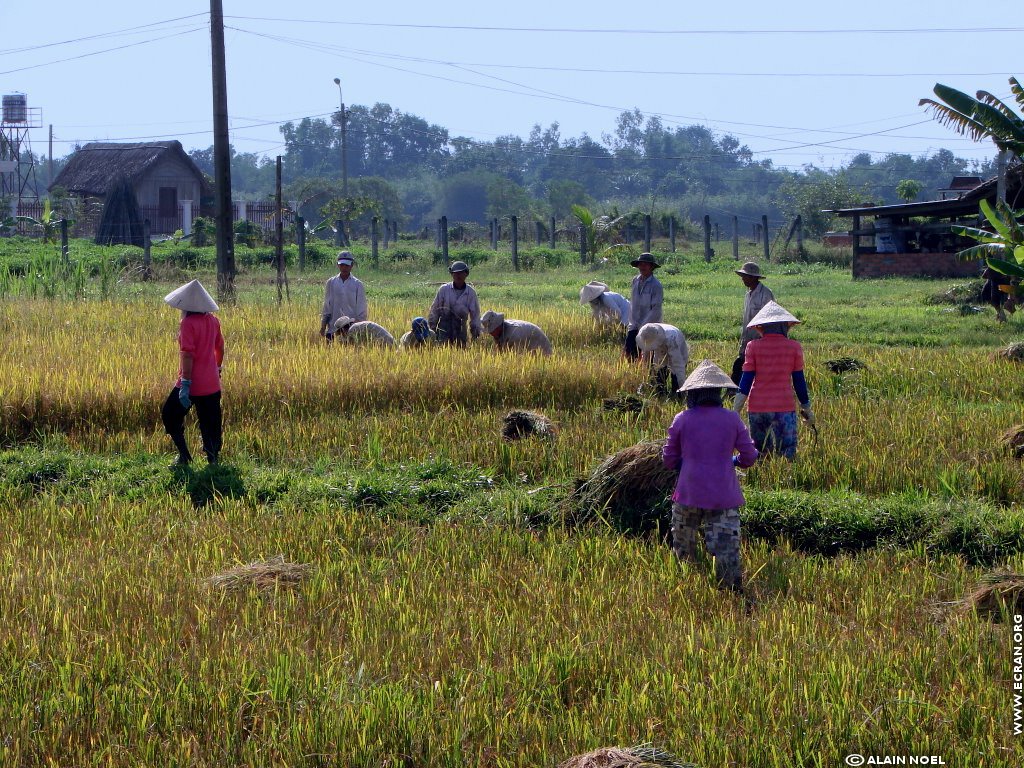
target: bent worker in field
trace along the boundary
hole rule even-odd
[[[631,287],[630,318],[624,346],[624,354],[633,361],[641,356],[637,347],[636,338],[641,327],[648,323],[658,323],[662,322],[663,288],[659,280],[654,275],[654,270],[661,266],[650,253],[643,253],[630,263],[640,273],[633,278]]]
[[[725,372],[710,360],[703,360],[685,381],[679,392],[686,397],[686,410],[677,414],[673,419],[663,451],[664,467],[680,472],[672,496],[672,549],[679,559],[697,560],[697,536],[702,528],[707,551],[714,559],[716,577],[720,588],[742,591],[742,570],[740,556],[740,523],[739,508],[745,502],[734,467],[751,467],[759,456],[747,428],[737,414],[723,406],[722,390],[734,390],[736,386]]]
[[[750,320],[769,302],[774,300],[773,292],[762,283],[764,276],[758,264],[754,262],[747,262],[739,269],[734,272],[741,277],[744,286],[748,289],[744,299],[744,303],[741,326],[741,338],[738,354],[733,364],[731,378],[738,385],[742,373],[746,347],[749,342],[759,337],[758,333],[749,326]]]
[[[396,343],[392,335],[379,324],[369,321],[356,321],[353,317],[343,316],[335,322],[335,338],[343,343],[357,345],[395,347]]]
[[[444,284],[438,289],[428,314],[428,325],[436,334],[439,343],[456,345],[462,347],[468,346],[469,336],[476,340],[481,332],[479,303],[474,288],[466,282],[469,272],[469,266],[463,261],[454,261],[448,269],[452,277],[452,282]],[[469,326],[469,333],[467,336],[467,321]]]
[[[430,329],[427,319],[423,317],[417,317],[412,320],[411,326],[411,330],[405,332],[401,337],[399,341],[399,346],[406,348],[413,348],[422,347],[436,341],[436,336]]]
[[[619,324],[624,327],[628,327],[630,320],[630,301],[616,292],[611,292],[606,284],[598,281],[591,281],[580,290],[580,303],[591,308],[593,319],[600,324]]]
[[[674,395],[686,377],[686,369],[689,353],[687,341],[683,333],[677,327],[664,323],[647,323],[639,329],[635,342],[642,358],[650,367],[651,379],[656,389],[662,389],[668,394]]]
[[[165,296],[164,302],[182,312],[178,335],[179,353],[179,376],[161,410],[162,422],[178,453],[175,466],[182,467],[189,465],[192,459],[184,433],[184,423],[187,412],[194,403],[203,447],[210,465],[218,464],[222,440],[222,423],[220,371],[224,356],[224,342],[219,321],[212,313],[219,310],[218,305],[198,280],[193,280]]]
[[[538,352],[548,357],[552,354],[552,346],[546,334],[535,324],[520,320],[506,320],[502,313],[488,311],[482,316],[481,323],[484,331],[494,337],[498,350],[508,350]]]
[[[320,333],[329,343],[333,340],[335,325],[340,317],[347,316],[357,322],[367,320],[368,314],[367,303],[363,283],[351,274],[355,262],[350,251],[342,250],[337,257],[338,275],[332,277],[326,282],[324,303],[322,308]]]

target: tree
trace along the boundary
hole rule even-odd
[[[595,260],[599,252],[599,247],[604,244],[609,243],[616,237],[618,225],[623,221],[624,217],[620,216],[614,217],[607,215],[595,217],[589,209],[579,205],[572,205],[572,212],[583,227],[583,235],[586,245],[586,251],[590,260]],[[605,251],[614,246],[609,245]]]
[[[957,225],[952,227],[953,233],[975,239],[979,244],[958,253],[958,258],[969,262],[984,257],[988,266],[999,273],[1018,278],[1024,278],[1024,230],[1018,220],[1024,217],[1024,211],[1014,212],[1004,201],[997,201],[994,209],[985,199],[980,204],[980,210],[993,231]]]
[[[948,86],[936,84],[933,91],[944,104],[929,98],[920,99],[919,104],[931,110],[935,119],[959,133],[976,141],[989,138],[1002,150],[1010,151],[1018,157],[1024,156],[1024,120],[1000,99],[987,91],[979,90],[974,98]],[[1024,110],[1024,89],[1015,77],[1011,77],[1008,82],[1019,108]]]
[[[921,193],[923,186],[920,182],[910,179],[902,179],[896,186],[896,193],[899,198],[909,203],[914,201]]]
[[[576,205],[590,207],[593,202],[588,195],[584,186],[576,181],[561,179],[550,181],[548,188],[548,201],[551,207],[552,213],[557,219],[564,219],[573,214],[572,207]]]

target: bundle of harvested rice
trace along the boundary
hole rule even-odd
[[[665,440],[641,442],[606,458],[594,471],[588,479],[584,480],[566,500],[575,506],[576,522],[582,522],[597,514],[606,511],[613,523],[626,530],[643,531],[652,529],[667,518],[669,498],[678,474],[664,467],[662,460],[662,452]]]
[[[601,748],[585,754],[571,757],[559,764],[557,768],[696,768],[693,764],[680,761],[674,755],[647,744],[627,748],[617,747]]]
[[[258,561],[234,567],[211,577],[206,581],[212,586],[230,590],[243,591],[253,587],[263,590],[272,590],[279,586],[293,586],[299,584],[311,570],[311,566],[307,564],[286,562],[282,554],[263,561]]]
[[[931,296],[928,301],[933,304],[948,303],[952,304],[979,303],[983,300],[982,293],[985,283],[981,280],[954,284],[945,290]]]
[[[1014,342],[1005,347],[1000,349],[997,354],[1000,357],[1011,361],[1018,362],[1024,361],[1024,342]]]
[[[861,370],[867,366],[861,361],[852,357],[845,356],[826,361],[826,365],[832,373],[837,374]]]
[[[1016,458],[1024,458],[1024,424],[1010,428],[1000,438],[1000,442],[1004,444],[1009,452]]]
[[[532,435],[545,438],[551,438],[556,435],[557,429],[550,419],[538,412],[521,410],[514,410],[509,412],[503,417],[502,438],[507,441],[518,440]]]
[[[985,576],[973,592],[957,603],[964,612],[975,611],[997,621],[1004,615],[1020,614],[1024,608],[1024,575],[1008,571],[996,571]]]
[[[604,410],[620,412],[630,412],[639,413],[644,408],[644,400],[636,395],[632,394],[622,394],[615,397],[603,399],[602,406]]]

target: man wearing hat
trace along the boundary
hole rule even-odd
[[[637,269],[639,274],[633,278],[630,305],[630,319],[624,347],[625,355],[630,359],[636,360],[640,355],[636,342],[637,333],[646,323],[660,323],[662,319],[663,288],[660,282],[654,275],[654,270],[660,266],[651,253],[643,253],[630,264]]]
[[[742,587],[739,508],[745,501],[733,467],[751,467],[758,459],[758,452],[745,425],[736,413],[723,407],[722,392],[737,388],[725,372],[710,360],[702,360],[678,391],[686,397],[687,408],[673,418],[663,452],[664,467],[680,472],[672,496],[672,546],[677,558],[695,560],[697,556],[697,538],[702,526],[706,548],[714,558],[716,575],[720,587],[740,591]]]
[[[466,282],[469,272],[469,267],[464,261],[454,261],[449,268],[453,281],[439,287],[427,317],[429,327],[435,331],[438,342],[465,347],[468,343],[466,326],[468,321],[470,334],[474,340],[479,337],[481,330],[479,303],[474,288]]]
[[[590,305],[593,317],[596,322],[603,324],[617,323],[628,328],[630,316],[630,302],[618,293],[611,292],[606,284],[598,281],[591,281],[580,290],[580,305]]]
[[[764,277],[758,264],[754,262],[747,262],[735,273],[741,277],[743,283],[748,290],[744,300],[744,306],[741,327],[741,340],[738,355],[733,364],[732,373],[732,379],[737,385],[742,374],[745,351],[747,344],[754,339],[758,338],[759,334],[748,326],[753,317],[770,301],[774,300],[773,292],[761,282]]]
[[[357,322],[366,320],[368,316],[367,305],[363,283],[350,274],[355,263],[350,251],[342,250],[337,257],[338,274],[327,281],[325,289],[325,297],[322,310],[320,334],[325,337],[328,343],[332,341],[337,320],[345,315]]]
[[[166,431],[178,451],[176,466],[187,466],[192,459],[184,434],[184,422],[187,412],[194,402],[204,450],[210,464],[217,464],[222,440],[222,422],[220,368],[224,355],[224,341],[218,320],[212,313],[220,308],[198,280],[193,280],[165,296],[164,302],[182,312],[178,335],[179,351],[179,370],[176,382],[162,408],[161,417]]]
[[[540,327],[530,322],[518,320],[506,320],[502,313],[488,311],[482,316],[481,323],[484,331],[494,337],[498,350],[510,350],[539,352],[549,357],[552,353],[551,343]]]
[[[348,316],[342,316],[335,322],[334,333],[340,342],[349,344],[360,345],[392,347],[396,346],[395,339],[385,328],[378,324],[370,321],[357,321]]]

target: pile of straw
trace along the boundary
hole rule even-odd
[[[1005,347],[1000,349],[997,353],[998,356],[1007,360],[1018,362],[1024,361],[1024,342],[1014,342]]]
[[[247,591],[253,587],[263,590],[273,590],[278,587],[298,585],[310,572],[311,566],[307,564],[286,562],[282,554],[263,561],[259,561],[234,567],[211,577],[206,581],[212,586],[231,591]]]
[[[1008,430],[1000,437],[1000,441],[1014,457],[1019,459],[1024,458],[1024,424],[1013,427]]]
[[[996,571],[985,576],[977,588],[958,603],[959,607],[965,612],[974,611],[997,621],[1003,616],[1024,613],[1024,575],[1008,571]]]
[[[861,361],[852,357],[846,356],[826,361],[826,365],[833,374],[838,374],[861,370],[867,366]]]
[[[578,522],[584,521],[595,515],[607,513],[613,523],[626,530],[639,531],[650,530],[667,519],[670,506],[669,498],[677,478],[677,473],[664,467],[662,461],[662,452],[665,440],[641,442],[606,458],[586,480],[582,481],[566,500],[575,504]]]
[[[682,762],[674,755],[647,744],[627,748],[617,747],[601,748],[585,754],[572,757],[559,764],[557,768],[695,768],[694,764]]]
[[[603,410],[619,412],[629,412],[638,413],[642,411],[644,406],[644,400],[638,396],[633,394],[622,394],[612,398],[605,398],[602,403]]]
[[[557,434],[557,429],[550,419],[538,412],[522,410],[514,410],[509,412],[503,417],[502,438],[507,441],[517,440],[531,436],[546,438],[552,438]]]

